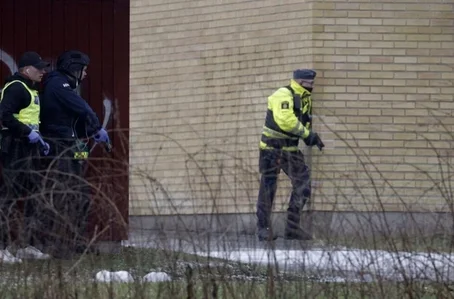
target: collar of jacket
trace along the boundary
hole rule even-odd
[[[57,70],[57,72],[61,77],[65,79],[68,84],[70,85],[71,89],[76,89],[77,85],[76,83],[77,79],[74,76],[67,72],[63,70]]]
[[[308,94],[310,95],[311,93],[299,84],[293,79],[291,79],[290,84],[291,88],[295,91],[296,94],[305,95],[303,94]]]
[[[14,77],[16,77],[15,80],[19,80],[23,82],[31,89],[36,90],[37,88],[37,84],[27,77],[18,72],[17,72]]]

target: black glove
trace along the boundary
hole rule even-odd
[[[325,147],[325,146],[320,137],[317,135],[318,138],[317,143],[318,144],[316,144],[320,151],[322,151],[323,147]]]
[[[321,151],[325,145],[323,143],[321,139],[317,133],[312,131],[310,131],[309,136],[304,139],[305,144],[308,146],[312,146],[316,145],[319,149]]]
[[[318,134],[314,132],[311,130],[309,134],[304,140],[305,144],[308,146],[313,146],[317,144],[317,140],[319,139]]]

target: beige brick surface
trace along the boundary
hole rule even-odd
[[[250,212],[254,209],[258,184],[257,165],[257,148],[266,106],[266,97],[275,88],[287,81],[295,65],[311,66],[311,37],[313,29],[309,4],[302,1],[282,1],[280,6],[274,0],[259,1],[154,1],[132,1],[131,2],[131,118],[131,160],[130,199],[132,215],[150,214]],[[282,188],[282,203],[289,191]],[[335,52],[322,52],[327,55]]]
[[[356,3],[339,3],[340,1],[320,1],[313,4],[313,8],[322,11],[323,22],[327,24],[352,24],[339,26],[329,26],[328,31],[335,36],[322,36],[324,47],[335,48],[338,58],[329,57],[335,64],[335,69],[345,71],[342,76],[331,68],[314,63],[314,67],[321,72],[322,78],[335,78],[335,86],[318,86],[315,107],[317,113],[337,118],[336,126],[330,128],[337,136],[335,149],[316,156],[313,162],[317,169],[315,175],[321,182],[319,195],[315,201],[316,208],[343,210],[358,209],[368,210],[381,209],[380,204],[387,210],[423,209],[446,208],[446,199],[441,182],[443,176],[450,181],[449,171],[440,169],[440,165],[452,160],[452,94],[448,95],[453,82],[449,78],[453,72],[451,59],[453,54],[452,33],[454,1],[432,1],[426,4],[416,1],[406,0],[393,3],[362,3],[370,1],[351,1]],[[347,149],[347,155],[356,158],[356,165],[343,167],[337,151]],[[333,89],[337,100],[346,104],[331,105]],[[345,77],[359,79],[359,84],[349,84]],[[327,12],[329,5],[335,3],[335,13]],[[332,179],[324,178],[323,173],[334,172]],[[347,94],[341,94],[342,86],[346,86]],[[336,62],[346,59],[348,65]],[[314,32],[314,39],[319,40],[318,33]],[[370,135],[358,135],[356,130]],[[342,13],[343,9],[347,11],[347,17]],[[314,47],[313,52],[318,53],[318,48]],[[353,111],[347,112],[344,106]],[[355,128],[350,124],[359,124]]]
[[[327,146],[325,152],[311,151],[314,182],[314,208],[324,210],[418,210],[446,208],[445,187],[441,182],[442,178],[450,180],[448,164],[453,160],[453,144],[451,134],[453,130],[454,0],[425,2],[416,0],[384,1],[355,0],[317,1],[283,0],[244,1],[236,0],[131,0],[130,149],[131,156],[130,203],[131,215],[191,213],[213,213],[254,212],[258,187],[257,148],[266,108],[266,98],[274,89],[287,83],[293,68],[312,67],[318,71],[317,86],[314,95],[315,129],[320,133]],[[285,209],[290,192],[288,180],[282,175],[276,206],[277,211]]]

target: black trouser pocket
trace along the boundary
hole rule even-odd
[[[281,150],[260,150],[259,163],[259,169],[260,173],[279,173],[280,171]]]

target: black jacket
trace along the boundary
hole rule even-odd
[[[91,136],[101,129],[101,125],[97,116],[85,100],[78,95],[71,87],[68,77],[64,74],[58,71],[53,71],[46,76],[43,87],[43,92],[41,96],[40,130],[45,137],[60,138],[68,138],[77,137],[82,138],[87,136]],[[84,132],[80,129],[76,132],[78,136],[75,136],[76,127],[80,128],[83,123]]]
[[[7,87],[4,91],[3,99],[0,104],[0,116],[3,126],[9,129],[12,134],[19,137],[24,137],[29,135],[31,131],[31,128],[16,119],[13,114],[18,114],[21,110],[26,108],[30,105],[31,99],[30,93],[27,91],[21,83],[17,82]],[[29,79],[16,72],[16,73],[5,80],[5,84],[15,80],[19,80],[23,82],[31,89],[37,90],[37,86]]]

